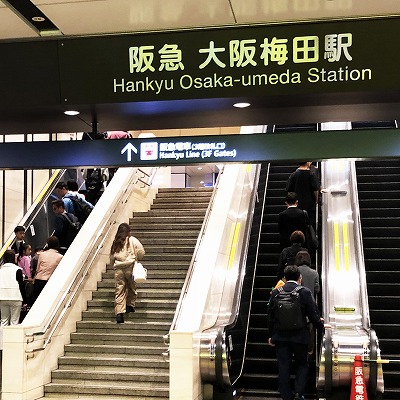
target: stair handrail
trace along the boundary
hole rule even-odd
[[[193,274],[194,266],[199,248],[204,236],[205,231],[208,224],[212,208],[214,203],[216,192],[218,189],[220,181],[220,178],[224,172],[225,166],[222,166],[219,172],[205,215],[204,220],[199,233],[194,250],[186,276],[181,292],[176,309],[173,320],[170,327],[169,332],[175,329],[177,321],[179,317],[188,288],[192,279]],[[165,344],[169,345],[169,333],[164,336],[164,340]],[[166,353],[163,357],[167,358]]]
[[[84,283],[95,260],[106,239],[115,226],[119,213],[115,208],[108,211],[107,217],[103,219],[103,224],[91,246],[91,251],[85,260],[80,260],[81,264],[81,268],[74,279],[68,284],[67,288],[50,315],[41,330],[26,333],[27,342],[32,343],[36,336],[41,336],[44,341],[43,345],[35,348],[31,348],[25,353],[33,354],[38,351],[45,350],[47,346],[51,341],[54,334],[57,330],[65,315],[76,298],[79,293],[83,283]],[[126,185],[124,189],[119,192],[119,196],[114,198],[116,199],[114,204],[121,205],[125,204],[130,196],[130,191],[137,183],[142,181],[143,177],[136,176],[134,180]],[[148,186],[150,186],[158,168],[155,167],[151,169],[151,173],[146,175],[148,178]],[[144,171],[139,168],[134,168],[136,174],[138,172],[143,173]],[[121,209],[124,207],[118,207]]]

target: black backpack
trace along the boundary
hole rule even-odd
[[[79,231],[81,227],[81,223],[70,218],[71,214],[65,213],[63,214],[62,214],[66,219],[68,222],[67,236],[66,241],[68,247],[71,243],[72,243]]]
[[[273,306],[274,326],[276,330],[298,330],[307,326],[307,322],[304,308],[301,303],[299,291],[304,287],[298,285],[293,291],[289,292],[284,291],[282,287],[277,288],[278,294],[273,299]]]
[[[87,191],[94,192],[96,193],[100,191],[103,185],[102,175],[101,173],[101,169],[96,168],[90,175],[86,180],[85,183]]]
[[[68,198],[72,201],[74,210],[74,214],[78,219],[81,224],[83,224],[86,220],[94,207],[91,206],[80,197],[75,195],[73,196],[69,196],[66,198]]]

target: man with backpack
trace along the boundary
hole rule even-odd
[[[63,182],[57,183],[56,188],[56,192],[59,197],[62,198],[66,212],[74,214],[82,225],[85,222],[92,210],[94,206],[77,193],[77,185],[76,181],[69,180],[67,184]],[[76,191],[74,190],[76,187]]]
[[[278,361],[279,389],[283,400],[304,400],[304,395],[308,372],[308,345],[310,341],[310,331],[308,326],[308,322],[312,323],[315,329],[323,328],[322,318],[320,318],[318,307],[309,289],[301,286],[301,275],[298,267],[294,265],[289,265],[284,269],[284,274],[286,281],[285,285],[272,291],[268,313],[269,318],[268,323],[268,344],[275,347]],[[292,361],[292,357],[294,357],[295,365],[295,375],[294,396],[291,389],[290,382],[290,368]]]
[[[81,225],[77,218],[74,214],[66,212],[63,200],[56,200],[52,202],[52,207],[53,211],[56,215],[54,222],[54,231],[53,235],[58,238],[60,247],[61,254],[65,254],[65,253],[75,238],[81,226]]]

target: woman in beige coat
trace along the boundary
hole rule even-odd
[[[115,314],[117,323],[124,323],[124,313],[135,312],[136,292],[136,285],[132,278],[132,270],[135,261],[143,258],[145,251],[140,241],[131,235],[130,226],[126,223],[121,223],[118,228],[113,242],[111,247],[110,256],[110,262],[113,266],[115,271]]]

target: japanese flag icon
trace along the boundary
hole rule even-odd
[[[140,159],[143,160],[157,160],[158,158],[158,143],[156,142],[147,142],[145,143],[141,143],[140,148]]]

